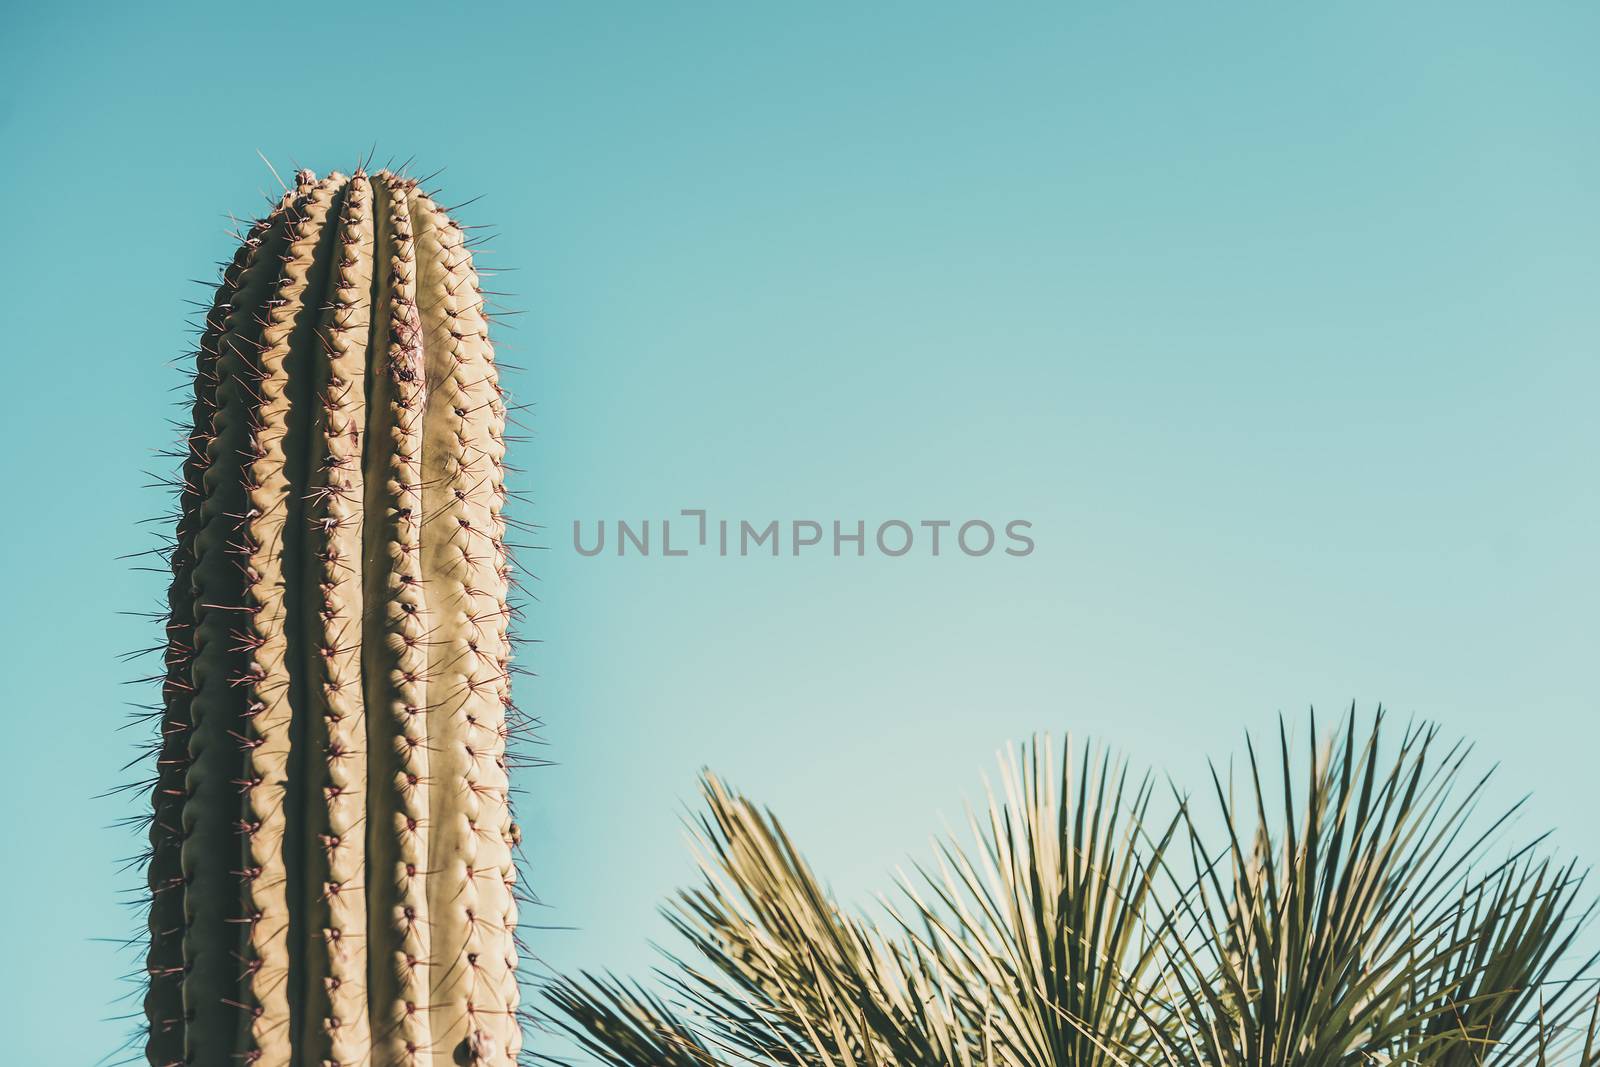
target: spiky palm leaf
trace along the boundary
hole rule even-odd
[[[1185,808],[1197,880],[1175,909],[1189,923],[1168,969],[1187,1033],[1166,1050],[1173,1060],[1207,1067],[1340,1067],[1347,1064],[1404,1062],[1455,1067],[1483,1063],[1518,1063],[1542,1030],[1529,1011],[1588,912],[1572,913],[1582,880],[1573,870],[1530,859],[1528,848],[1497,859],[1497,841],[1517,806],[1491,820],[1473,818],[1489,777],[1465,778],[1468,745],[1441,746],[1433,725],[1410,726],[1387,752],[1381,710],[1368,732],[1360,734],[1353,714],[1333,744],[1319,746],[1313,716],[1309,756],[1298,766],[1282,726],[1275,783],[1250,743],[1241,801],[1214,768],[1212,785],[1220,807],[1224,848],[1211,850],[1192,808]],[[1573,1001],[1570,984],[1556,993],[1566,1013]]]
[[[1582,1031],[1592,985],[1563,976],[1558,970],[1592,911],[1592,904],[1579,908],[1577,895],[1584,877],[1573,864],[1559,867],[1544,859],[1523,858],[1507,864],[1495,878],[1467,887],[1446,940],[1459,948],[1437,974],[1429,1001],[1442,1008],[1427,1024],[1422,1040],[1408,1042],[1424,1050],[1418,1060],[1429,1067],[1538,1067],[1554,1052],[1568,1053]]]
[[[750,1064],[862,1067],[914,1064],[932,1067],[1060,1063],[1113,1067],[1124,1051],[1153,1043],[1131,987],[1161,960],[1156,933],[1146,926],[1153,868],[1177,824],[1152,843],[1142,837],[1152,789],[1148,780],[1130,786],[1125,767],[1093,749],[1059,764],[1049,742],[1040,740],[1002,766],[1001,792],[973,822],[974,851],[943,841],[938,864],[890,910],[894,923],[874,924],[845,914],[824,891],[777,821],[709,775],[703,781],[708,811],[698,827],[704,885],[682,893],[668,915],[700,961],[673,960],[667,977],[681,1008],[675,1011],[619,984],[589,978],[561,981],[554,991],[555,1019],[615,1065]]]
[[[1235,803],[1220,771],[1213,774],[1224,848],[1210,849],[1204,821],[1186,801],[1171,820],[1153,817],[1151,784],[1092,748],[1060,761],[1049,742],[1036,741],[1005,762],[999,788],[970,820],[968,840],[946,839],[877,923],[846,912],[826,893],[776,819],[707,774],[699,836],[703,885],[680,894],[668,916],[694,951],[664,968],[670,1004],[637,987],[587,976],[553,985],[550,1018],[599,1060],[620,1067],[1329,1067],[1403,1063],[1426,1067],[1534,1067],[1565,1062],[1600,1067],[1593,1021],[1583,1046],[1589,964],[1557,973],[1590,911],[1580,905],[1581,874],[1522,850],[1495,858],[1505,819],[1474,819],[1486,782],[1463,778],[1467,747],[1439,745],[1433,727],[1407,728],[1391,751],[1384,745],[1381,714],[1364,735],[1351,717],[1335,744],[1314,745],[1302,768],[1282,730],[1273,788],[1252,744],[1244,801]],[[1173,841],[1190,846],[1179,875]]]
[[[1020,755],[1002,762],[1000,795],[990,792],[985,813],[970,820],[970,851],[951,838],[940,843],[938,866],[904,888],[915,909],[907,929],[922,928],[944,975],[970,1013],[983,1015],[993,1031],[998,1062],[1017,1065],[1070,1064],[1079,1067],[1113,1067],[1150,1052],[1159,1042],[1159,1022],[1142,1008],[1150,999],[1147,985],[1164,955],[1165,924],[1152,904],[1152,892],[1178,821],[1149,838],[1151,779],[1130,782],[1127,766],[1089,745],[1075,762],[1069,738],[1057,772],[1055,751],[1048,739],[1036,738]]]

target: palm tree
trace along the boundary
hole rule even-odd
[[[703,779],[706,809],[697,826],[703,884],[679,894],[667,914],[692,951],[667,958],[660,991],[588,973],[551,983],[547,1019],[600,1061],[618,1067],[1333,1067],[1388,1063],[1431,1067],[1600,1067],[1600,1015],[1593,958],[1570,960],[1593,911],[1578,867],[1505,842],[1515,806],[1493,818],[1480,818],[1489,776],[1467,777],[1468,745],[1443,743],[1427,723],[1387,734],[1382,710],[1362,732],[1352,712],[1332,738],[1313,737],[1299,757],[1281,724],[1275,758],[1263,761],[1250,741],[1240,779],[1213,766],[1207,805],[1173,791],[1170,814],[1159,815],[1156,783],[1101,749],[1036,739],[1003,761],[999,784],[962,839],[947,836],[875,921],[843,910],[823,888],[775,817],[708,774]]]

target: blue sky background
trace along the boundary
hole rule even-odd
[[[1042,728],[1100,736],[1187,781],[1279,714],[1384,704],[1477,739],[1511,794],[1533,788],[1528,831],[1555,825],[1559,847],[1600,859],[1596,798],[1600,379],[1600,81],[1593,64],[1600,9],[1584,3],[969,5],[198,5],[14,5],[0,40],[6,404],[0,462],[9,501],[0,567],[7,688],[0,985],[15,1063],[90,1063],[117,1043],[116,975],[138,961],[93,938],[125,932],[116,861],[136,844],[109,824],[144,801],[91,799],[120,780],[135,738],[116,731],[134,674],[116,655],[155,642],[156,625],[117,613],[155,606],[162,580],[114,558],[152,546],[154,449],[166,445],[190,300],[229,248],[224,213],[255,214],[275,182],[262,163],[348,169],[371,147],[443,173],[447,204],[484,194],[461,214],[503,230],[482,265],[520,268],[500,281],[523,314],[499,334],[517,398],[537,404],[520,483],[551,530],[529,632],[542,639],[520,698],[544,717],[553,767],[527,775],[523,817],[549,930],[531,936],[552,966],[645,967],[657,900],[690,875],[678,823],[704,763],[773,804],[843,896],[861,900],[951,815],[1003,742]],[[1030,518],[1039,547],[1030,558],[581,559],[569,548],[572,519],[660,518],[690,506],[737,518]]]

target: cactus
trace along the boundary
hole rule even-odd
[[[510,571],[502,518],[505,415],[478,280],[463,229],[409,178],[361,171],[318,179],[308,170],[248,232],[224,273],[201,334],[172,560],[158,771],[152,795],[146,1056],[152,1066],[427,1067],[515,1064],[519,1051],[514,848],[508,789]]]

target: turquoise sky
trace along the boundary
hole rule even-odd
[[[520,314],[498,335],[537,434],[519,456],[549,550],[527,556],[540,581],[522,701],[544,717],[553,767],[524,776],[531,882],[547,903],[531,940],[553,966],[646,966],[656,901],[690,873],[678,826],[703,763],[773,804],[842,895],[861,900],[971,796],[998,746],[1040,728],[1097,735],[1186,780],[1284,713],[1384,704],[1474,738],[1562,849],[1600,858],[1596,820],[1600,335],[1599,9],[1590,4],[825,4],[195,5],[15,7],[0,42],[6,404],[0,460],[8,493],[0,625],[7,671],[0,996],[13,1020],[8,1063],[92,1063],[120,1038],[117,975],[138,961],[99,939],[128,932],[116,860],[137,847],[114,823],[145,801],[92,797],[122,780],[137,737],[116,730],[145,665],[117,657],[157,641],[157,625],[125,614],[154,608],[162,580],[114,557],[148,548],[165,498],[142,472],[162,470],[190,305],[229,248],[225,213],[255,214],[276,183],[264,164],[350,169],[371,147],[433,171],[466,220],[503,231],[484,259]],[[571,548],[572,521],[658,518],[694,506],[737,519],[1030,519],[1038,548],[1030,557],[581,559]]]

